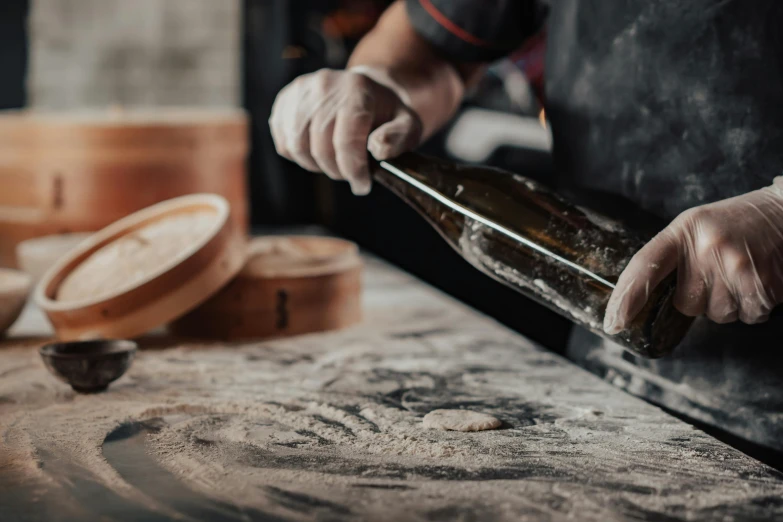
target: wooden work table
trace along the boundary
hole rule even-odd
[[[363,324],[343,331],[239,345],[195,344],[154,336],[142,341],[145,347],[126,376],[99,395],[77,395],[46,372],[35,350],[46,333],[38,311],[29,308],[0,350],[0,520],[159,520],[182,519],[221,520],[738,520],[783,518],[783,478],[779,473],[656,408],[617,389],[415,279],[379,261],[367,259]],[[500,430],[472,433],[425,430],[420,423],[424,414],[436,408],[461,408],[490,413],[504,422]]]

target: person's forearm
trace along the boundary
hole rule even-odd
[[[348,63],[348,67],[362,73],[395,90],[419,117],[423,127],[423,138],[428,137],[449,120],[461,102],[466,87],[478,78],[483,68],[483,64],[453,64],[438,54],[432,46],[416,33],[409,20],[403,2],[399,0],[387,10],[374,29],[358,44]]]

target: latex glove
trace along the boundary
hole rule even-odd
[[[783,300],[783,177],[777,177],[772,186],[729,199],[691,209],[684,212],[637,253],[621,275],[607,306],[603,330],[612,335],[624,329],[646,303],[649,293],[673,270],[677,269],[677,284],[674,305],[686,316],[704,315],[719,324],[739,320],[750,325],[765,321],[773,308]]]
[[[323,173],[335,180],[348,180],[355,195],[369,194],[371,186],[367,150],[378,160],[384,160],[416,147],[421,140],[422,126],[418,117],[405,103],[406,93],[381,71],[364,68],[345,71],[324,69],[299,77],[281,91],[274,102],[269,123],[277,152],[308,170]]]

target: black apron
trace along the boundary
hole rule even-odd
[[[771,184],[774,177],[783,174],[783,2],[779,0],[733,1],[729,0],[551,0],[545,73],[547,112],[552,125],[559,189],[598,209],[622,218],[654,215],[662,226],[688,208],[739,195]],[[569,357],[628,391],[767,447],[783,451],[783,310],[777,309],[766,325],[718,325],[700,317],[674,355],[654,361],[638,358],[588,332],[576,330],[569,347]]]

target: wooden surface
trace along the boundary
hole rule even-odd
[[[25,338],[40,331],[40,314],[30,309],[13,331],[20,339],[6,341],[0,350],[0,496],[4,520],[88,520],[103,514],[105,520],[167,520],[182,515],[195,519],[228,520],[765,520],[783,517],[783,476],[656,408],[618,390],[403,273],[372,259],[367,261],[363,324],[343,331],[241,345],[181,345],[165,337],[151,337],[129,373],[102,395],[79,396],[47,374],[33,348],[41,340]],[[489,413],[504,421],[501,429],[474,434],[423,429],[421,420],[425,413],[438,408],[460,408]]]

